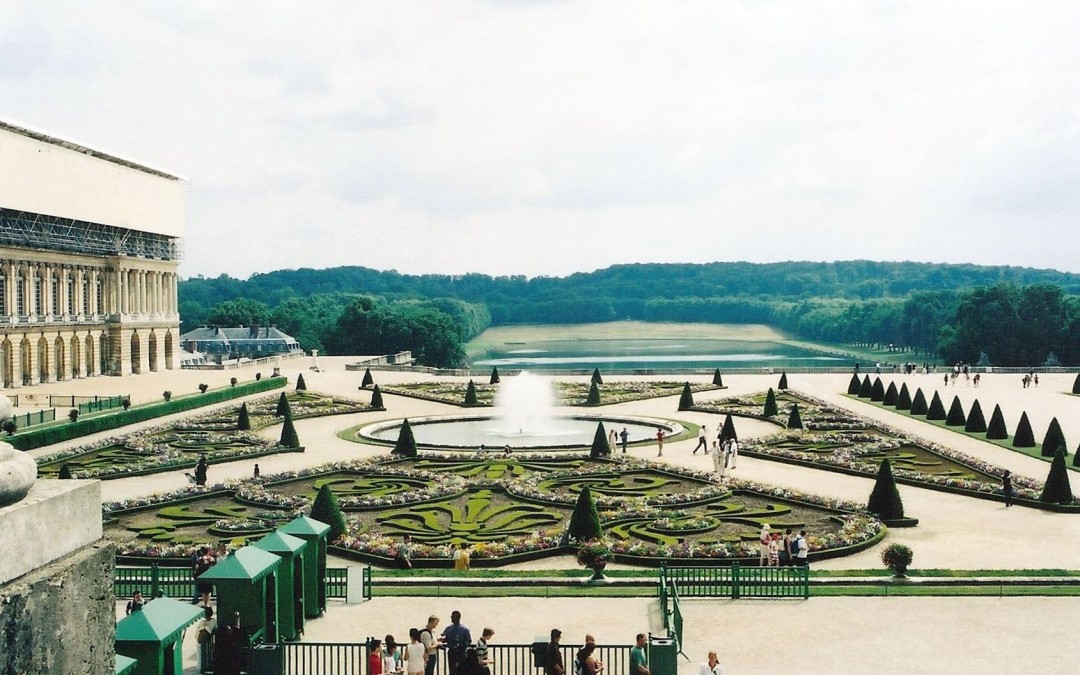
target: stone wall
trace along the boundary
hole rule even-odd
[[[116,549],[110,544],[98,543],[80,549],[0,587],[0,673],[16,673],[28,675],[111,675],[114,671],[115,603],[112,590]]]

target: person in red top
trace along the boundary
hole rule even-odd
[[[368,659],[368,675],[382,675],[383,671],[382,646],[380,640],[374,639],[371,643]]]

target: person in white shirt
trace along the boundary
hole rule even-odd
[[[714,650],[708,653],[708,661],[702,664],[699,671],[699,675],[724,675],[724,668],[718,663],[717,654]]]

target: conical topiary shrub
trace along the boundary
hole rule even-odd
[[[1073,465],[1075,467],[1080,467],[1080,445],[1077,450],[1074,454]]]
[[[731,438],[738,440],[737,433],[734,424],[732,414],[727,414],[719,435],[719,441],[722,443],[728,439]]]
[[[926,415],[928,411],[928,406],[924,395],[921,388],[917,390],[910,407],[910,413],[913,415]]]
[[[606,430],[604,426],[603,422],[599,422],[596,429],[589,456],[593,459],[598,459],[611,454],[611,450]]]
[[[871,396],[873,389],[873,385],[868,375],[867,375],[862,382],[857,397],[869,399]]]
[[[1067,447],[1065,439],[1059,424],[1055,416],[1050,422],[1041,447],[1041,455],[1047,457],[1054,456],[1059,449],[1067,455]]]
[[[63,463],[58,473],[58,479],[67,480],[73,479],[73,474],[70,465],[67,463]]]
[[[788,390],[788,382],[786,372],[785,370],[781,375],[778,385],[778,389],[781,391]]]
[[[958,396],[955,395],[946,418],[946,426],[964,426],[966,423],[966,416]]]
[[[295,390],[298,391],[306,391],[307,387],[302,373],[298,375]]]
[[[361,387],[366,388],[374,385],[373,378],[369,367],[365,371],[362,381]]]
[[[681,411],[689,410],[694,407],[694,401],[691,388],[688,382],[686,382],[680,397],[678,409]]]
[[[787,426],[790,429],[802,429],[804,428],[800,413],[797,404],[793,404],[789,414]]]
[[[1080,373],[1078,373],[1074,381],[1072,388],[1072,394],[1080,394]]]
[[[769,388],[764,406],[763,415],[767,417],[778,415],[779,413],[778,407],[774,390]]]
[[[598,368],[595,368],[593,373],[591,377],[591,382],[594,384],[603,384],[603,380],[600,372]]]
[[[712,380],[712,384],[719,387],[724,387],[721,372],[719,368],[716,368],[714,372]]]
[[[370,408],[377,409],[383,409],[384,407],[383,399],[379,385],[374,385],[369,406]]]
[[[586,401],[586,405],[599,405],[601,401],[599,387],[597,382],[593,381],[590,386]]]
[[[280,393],[274,415],[276,417],[282,417],[291,412],[291,407],[285,392]]]
[[[391,454],[403,457],[413,457],[417,456],[417,448],[415,440],[409,420],[406,417],[400,429],[399,435]]]
[[[1013,437],[1013,446],[1018,448],[1035,447],[1036,444],[1032,429],[1026,411],[1022,414],[1015,433]]]
[[[603,532],[596,506],[592,496],[590,487],[586,485],[581,490],[573,511],[568,525],[566,537],[569,543],[574,544],[602,537]]]
[[[473,380],[469,380],[463,402],[465,406],[474,406],[478,405],[477,393],[474,382]]]
[[[858,395],[860,389],[861,383],[858,375],[853,373],[847,389],[847,394],[852,395]]]
[[[883,401],[885,392],[883,383],[880,378],[876,378],[872,386],[870,400],[875,402],[879,402]]]
[[[489,384],[493,385],[501,382],[499,374],[496,365],[492,369],[489,380]]]
[[[995,405],[990,421],[987,427],[986,438],[992,440],[1003,440],[1008,438],[1008,431],[999,405]]]
[[[293,422],[291,410],[289,410],[284,417],[284,421],[281,434],[279,441],[279,445],[288,448],[297,448],[301,447],[295,427]]]
[[[1068,471],[1066,464],[1064,451],[1059,450],[1052,461],[1050,470],[1040,497],[1040,502],[1051,504],[1072,504],[1073,498]]]
[[[894,382],[890,382],[890,383],[884,394],[882,401],[883,405],[890,406],[895,406],[899,395]]]
[[[249,412],[245,402],[240,407],[238,416],[237,429],[241,431],[251,430],[251,426]]]
[[[987,426],[981,408],[979,401],[975,400],[969,413],[968,414],[965,426],[965,431],[969,433],[981,433],[987,431]]]
[[[343,536],[347,530],[346,522],[338,501],[329,484],[324,484],[320,489],[311,507],[310,518],[330,526],[327,540],[331,543],[335,542]]]
[[[901,387],[896,400],[895,406],[897,410],[910,410],[912,405],[912,398],[905,382]]]
[[[890,461],[886,458],[881,462],[874,486],[868,500],[867,510],[876,515],[882,520],[894,520],[904,518],[904,508],[891,468]]]
[[[946,420],[947,415],[942,402],[938,393],[935,391],[934,395],[926,414],[927,420]]]

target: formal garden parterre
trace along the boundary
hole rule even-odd
[[[577,406],[616,404],[659,397],[680,395],[687,383],[664,381],[616,381],[604,383],[555,381],[554,385],[556,405]],[[494,406],[500,384],[478,384],[473,381],[466,382],[432,381],[382,386],[381,393],[407,396],[437,402],[463,406]],[[694,393],[723,389],[721,385],[697,383],[689,385]],[[593,389],[599,397],[598,401],[590,402],[590,393]],[[468,396],[470,388],[475,392],[475,402]]]

